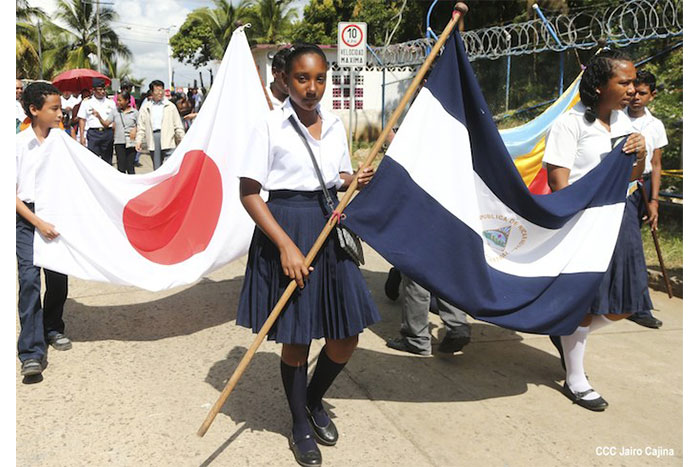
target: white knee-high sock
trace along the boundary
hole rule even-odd
[[[561,340],[567,372],[566,378],[566,382],[569,388],[574,392],[583,392],[592,388],[586,377],[584,367],[584,357],[587,337],[591,330],[591,326],[579,326],[571,335],[565,336],[561,336]],[[583,397],[584,400],[592,400],[601,396],[596,392],[592,392]]]
[[[614,323],[615,322],[602,315],[595,315],[592,317],[592,321],[589,326],[590,328],[590,332],[593,332],[604,326]]]

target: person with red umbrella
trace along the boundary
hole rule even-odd
[[[95,78],[93,81],[94,95],[83,102],[78,112],[81,144],[86,145],[94,153],[99,156],[106,162],[111,165],[113,156],[113,142],[114,138],[113,125],[114,118],[117,114],[117,109],[112,99],[106,98],[105,81],[100,78]]]

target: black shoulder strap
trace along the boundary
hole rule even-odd
[[[311,159],[317,176],[325,197],[327,204],[330,206],[331,210],[334,208],[334,204],[330,195],[327,189],[318,165],[311,148],[307,140],[298,124],[295,119],[293,115],[290,115],[289,120],[304,144],[309,154]]]

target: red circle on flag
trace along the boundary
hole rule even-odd
[[[182,262],[207,248],[216,228],[221,211],[223,196],[221,173],[215,163],[203,150],[193,150],[187,152],[184,156],[178,173],[142,193],[128,202],[123,211],[123,223],[126,235],[130,243],[142,256],[158,264],[170,265]]]

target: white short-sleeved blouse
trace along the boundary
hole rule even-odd
[[[649,110],[645,108],[645,114],[637,118],[630,117],[634,131],[642,134],[645,138],[647,153],[644,172],[646,174],[651,172],[651,159],[653,155],[653,151],[668,145],[667,135],[663,123],[657,118],[653,116]],[[629,115],[627,108],[626,110],[627,115]]]
[[[634,132],[630,119],[624,111],[614,110],[610,117],[610,132],[597,120],[591,124],[584,117],[585,107],[580,101],[568,111],[557,118],[547,134],[543,162],[570,169],[569,180],[569,185],[582,177],[600,163],[605,156],[613,149],[613,141],[617,138]]]
[[[314,191],[322,190],[307,149],[294,128],[288,119],[291,115],[296,120],[311,148],[322,173],[323,179],[327,188],[339,188],[343,183],[339,172],[352,173],[352,168],[350,160],[345,130],[341,120],[336,115],[318,108],[322,121],[321,139],[317,140],[312,137],[306,128],[299,120],[288,97],[281,108],[270,112],[254,129],[249,142],[245,157],[242,161],[237,172],[239,178],[245,177],[258,181],[266,191],[281,190]]]
[[[16,196],[22,201],[30,203],[35,201],[35,184],[36,174],[39,163],[39,156],[43,143],[40,143],[32,126],[29,127],[15,135],[16,143]],[[60,136],[58,133],[64,130],[56,129],[52,129],[44,142],[50,138],[55,138]]]

